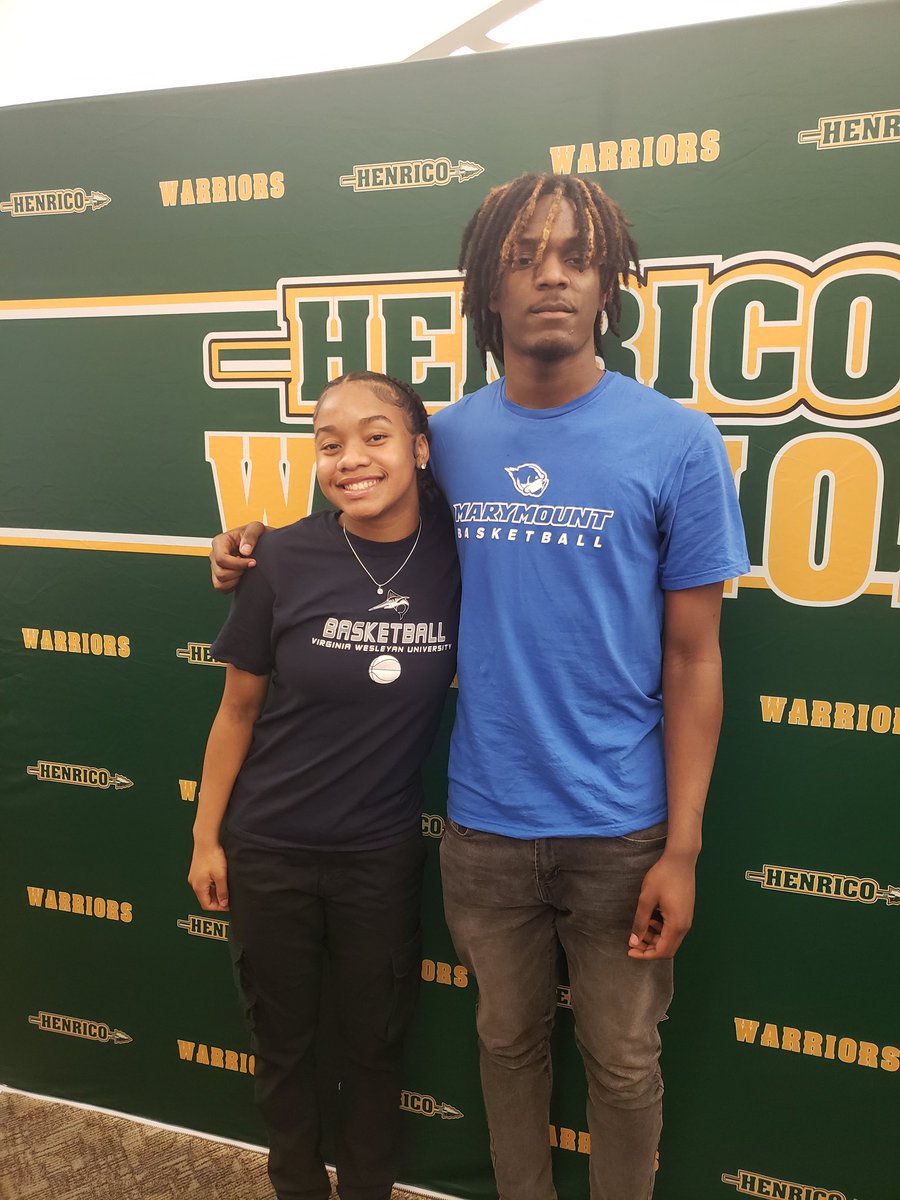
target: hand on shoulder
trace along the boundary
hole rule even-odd
[[[219,592],[228,593],[234,590],[246,571],[256,565],[255,560],[252,556],[258,541],[267,528],[260,522],[252,522],[246,525],[226,531],[215,536],[212,540],[210,556],[212,586]]]

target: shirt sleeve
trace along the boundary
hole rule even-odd
[[[664,590],[678,590],[726,580],[746,573],[750,567],[737,493],[723,440],[712,420],[707,417],[682,459],[661,505],[660,517],[659,583]]]
[[[221,662],[229,663],[241,670],[257,675],[270,675],[274,667],[273,632],[274,608],[274,591],[259,562],[247,571],[234,594],[228,618],[210,649],[211,656]]]
[[[440,410],[429,417],[430,445],[430,463],[433,476],[442,494],[446,494],[446,482],[443,476],[443,468],[445,460],[445,442],[444,435],[448,427],[447,423],[448,419],[447,410]]]

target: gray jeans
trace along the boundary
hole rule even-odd
[[[653,1187],[655,1158],[661,1127],[660,1023],[672,997],[672,961],[643,962],[627,958],[627,944],[643,877],[665,848],[666,823],[620,837],[522,840],[469,829],[448,821],[440,852],[447,922],[461,962],[476,974],[479,991],[477,1018],[483,1088],[500,1200],[555,1200],[548,1135],[551,1070],[549,1038],[556,1012],[558,943],[566,951],[577,1043],[583,1057],[588,1083],[588,1127],[591,1137],[591,1200],[649,1200]]]

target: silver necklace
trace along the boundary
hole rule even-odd
[[[410,560],[417,547],[422,528],[422,521],[420,517],[415,540],[411,549],[401,565],[389,578],[382,582],[377,581],[363,562],[354,548],[345,527],[341,526],[345,539],[350,550],[357,562],[376,587],[378,596],[384,593],[384,587],[396,578]]]

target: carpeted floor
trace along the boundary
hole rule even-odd
[[[0,1200],[177,1200],[191,1196],[199,1200],[274,1200],[266,1175],[264,1154],[97,1112],[0,1090]],[[394,1190],[394,1200],[420,1200],[420,1196]]]

